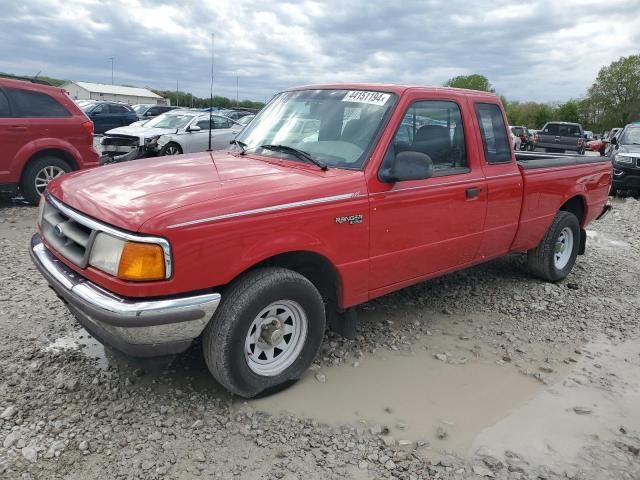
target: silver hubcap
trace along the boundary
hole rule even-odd
[[[175,155],[179,153],[178,149],[177,147],[173,145],[170,145],[165,149],[166,155]]]
[[[35,187],[39,194],[42,194],[49,183],[55,178],[66,173],[61,167],[55,166],[46,166],[39,171],[36,175],[35,180]]]
[[[560,233],[555,245],[554,258],[554,266],[559,269],[563,269],[568,263],[572,253],[573,249],[574,238],[573,231],[566,226]]]
[[[245,356],[249,367],[254,373],[264,376],[276,376],[291,366],[298,357],[305,343],[308,327],[307,317],[301,305],[291,300],[281,300],[271,304],[262,310],[251,324],[245,340]]]

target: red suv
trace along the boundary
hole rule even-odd
[[[67,172],[98,166],[98,154],[93,147],[93,124],[62,89],[29,81],[24,81],[7,78],[0,78],[0,176],[0,196],[14,196],[20,191],[24,199],[31,203],[37,203],[41,194],[52,179]]]

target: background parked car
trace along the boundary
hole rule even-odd
[[[139,121],[127,126],[108,130],[101,140],[102,154],[114,158],[114,157],[127,154],[133,154],[138,157],[154,156],[158,154],[157,147],[157,141],[164,133],[182,131],[196,119],[204,115],[200,111],[176,109],[165,113],[149,120]]]
[[[538,132],[538,147],[544,148],[546,152],[551,152],[555,153],[559,152],[574,151],[580,154],[584,154],[586,146],[584,140],[584,132],[581,124],[577,123],[552,121],[545,124],[542,130]]]
[[[603,144],[604,156],[610,156],[613,150],[613,146],[612,140],[618,136],[623,130],[621,127],[612,128],[604,137],[603,140],[604,146]]]
[[[126,104],[115,102],[98,101],[81,105],[81,108],[93,122],[95,133],[103,133],[111,129],[128,125],[139,120],[138,116],[130,106]]]
[[[132,108],[137,115],[139,120],[148,120],[169,111],[174,110],[179,107],[165,105],[149,104],[137,104],[132,106]]]
[[[218,114],[224,116],[233,120],[237,120],[245,116],[251,115],[256,113],[249,110],[239,110],[241,109],[234,110],[228,109],[230,110],[220,110],[216,112]]]
[[[4,196],[15,196],[19,191],[27,202],[37,203],[41,194],[52,179],[67,172],[99,165],[97,152],[93,148],[93,124],[61,88],[22,81],[0,78],[0,145],[2,149],[0,156],[0,193]]]
[[[640,192],[640,123],[626,125],[620,134],[611,138],[612,145],[613,175],[612,193],[615,194],[620,191],[630,191],[637,196]]]
[[[156,148],[160,155],[171,155],[200,152],[207,150],[208,146],[210,120],[208,113],[197,117],[184,127],[176,132],[167,133],[159,137]],[[230,141],[242,130],[243,126],[236,122],[230,119],[220,115],[212,115],[212,150],[218,150],[229,148]]]
[[[520,150],[534,150],[535,147],[532,138],[532,136],[527,127],[521,126],[511,126],[511,131],[512,129],[513,134],[519,137],[521,141],[519,147]]]
[[[247,125],[252,121],[255,116],[254,114],[252,114],[244,116],[237,120],[237,123],[243,126],[243,127]]]
[[[520,137],[516,132],[516,131],[515,127],[510,127],[511,138],[512,148],[516,151],[520,150],[521,146],[521,141]]]

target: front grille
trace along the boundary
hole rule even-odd
[[[63,213],[48,200],[43,200],[45,203],[43,208],[40,226],[42,234],[49,245],[64,257],[81,268],[85,268],[88,264],[90,247],[93,242],[96,232],[90,228],[73,220]]]
[[[103,138],[101,142],[102,145],[119,146],[138,146],[139,142],[139,138],[138,137],[119,135],[108,135]]]

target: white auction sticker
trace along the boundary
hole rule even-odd
[[[362,103],[382,106],[386,103],[391,94],[373,91],[348,91],[344,98],[341,100],[344,102],[349,102]]]

